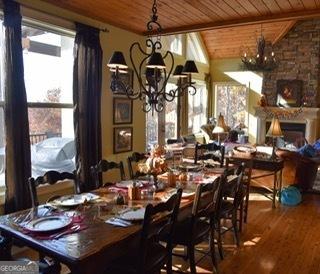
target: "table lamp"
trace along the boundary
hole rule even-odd
[[[269,158],[273,160],[276,159],[276,153],[275,155],[276,145],[276,138],[278,137],[282,137],[283,135],[282,131],[281,130],[280,123],[278,117],[274,116],[271,123],[270,127],[266,135],[268,137],[272,137],[273,148],[271,158]]]
[[[220,113],[218,117],[217,125],[214,128],[212,132],[213,134],[217,134],[218,136],[218,144],[221,145],[220,136],[221,133],[225,133],[227,131],[227,127],[224,120],[224,116]]]

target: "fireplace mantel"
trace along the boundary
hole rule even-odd
[[[305,137],[309,143],[313,143],[317,138],[318,129],[320,122],[320,108],[302,108],[302,112],[293,118],[286,118],[280,119],[280,122],[293,123],[302,123],[306,124],[306,130]],[[255,107],[255,115],[258,119],[257,124],[257,144],[265,144],[266,125],[266,121],[271,120],[272,117],[268,117],[267,113],[263,107]],[[277,111],[281,108],[277,107],[266,107],[267,111]],[[290,108],[291,111],[299,110],[299,108]]]

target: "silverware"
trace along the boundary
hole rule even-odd
[[[62,232],[55,235],[54,236],[54,237],[52,238],[57,239],[65,235],[74,233],[75,232],[79,230],[80,229],[80,225],[78,224],[76,225],[74,225],[70,228],[65,231]]]
[[[113,217],[109,219],[105,222],[116,226],[127,227],[132,225],[132,223],[131,222],[120,219],[120,218]]]

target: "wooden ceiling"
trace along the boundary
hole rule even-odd
[[[202,34],[211,56],[220,57],[224,57],[229,54],[235,55],[235,46],[232,48],[229,43],[238,41],[243,45],[242,41],[248,41],[248,46],[255,42],[257,30],[262,24],[267,40],[272,41],[282,33],[283,29],[287,29],[287,26],[292,26],[292,22],[298,20],[320,17],[320,0],[158,0],[158,9],[159,21],[163,28],[165,33],[175,33],[195,31],[203,31]],[[150,12],[153,0],[92,0],[88,1],[80,0],[42,0],[52,4],[107,23],[141,34],[145,33],[146,27],[146,23],[150,18]],[[221,49],[226,46],[224,53]],[[220,42],[223,37],[225,42]],[[237,36],[232,37],[233,33]]]
[[[256,54],[257,40],[259,38],[262,30],[263,35],[268,42],[274,44],[282,38],[292,27],[296,21],[284,21],[282,22],[268,23],[234,27],[204,31],[200,32],[206,47],[207,51],[211,59],[224,58],[238,57],[242,55],[244,51],[252,54]]]

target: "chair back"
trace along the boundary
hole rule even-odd
[[[106,160],[102,159],[97,165],[91,167],[91,172],[93,180],[94,178],[95,183],[95,187],[96,189],[103,186],[102,185],[100,178],[99,178],[102,174],[103,173],[113,169],[119,169],[120,175],[121,180],[125,180],[125,175],[123,163],[121,160],[119,163],[113,162],[112,161],[110,162]]]
[[[74,173],[63,172],[61,173],[51,170],[53,171],[48,171],[42,176],[40,176],[36,178],[31,177],[28,179],[28,183],[31,197],[32,205],[34,207],[39,205],[39,202],[37,192],[37,188],[38,186],[47,184],[51,185],[55,184],[60,181],[68,179],[74,181],[74,191],[75,193],[79,193],[79,187],[78,182],[75,175],[75,171]],[[48,199],[50,200],[54,199],[53,198],[52,196],[52,198]],[[57,196],[53,197],[57,198]]]
[[[194,162],[196,165],[199,160],[206,160],[211,159],[218,162],[220,167],[223,167],[224,164],[225,148],[224,146],[213,143],[205,144],[201,144],[197,143],[195,149],[195,155]]]
[[[168,251],[168,256],[171,251],[172,247],[171,241],[177,218],[179,210],[182,193],[182,189],[178,189],[176,194],[172,195],[167,202],[156,204],[158,205],[147,204],[146,208],[142,227],[139,251],[138,273],[145,273],[144,267],[146,264],[146,260],[149,249],[149,244],[157,240],[160,233],[166,235],[168,240],[166,247]],[[155,217],[159,216],[163,214],[167,215],[163,225],[159,230],[158,227],[159,223]]]
[[[240,169],[244,168],[243,181],[246,184],[250,184],[252,173],[253,163],[253,159],[251,158],[243,158],[227,157],[226,160],[226,168],[229,169],[230,169],[231,166],[236,169],[236,173],[240,174],[239,173],[239,167]]]
[[[214,210],[216,193],[220,187],[220,178],[216,178],[213,182],[205,184],[199,184],[196,189],[195,197],[192,209],[190,224],[190,233],[191,231],[190,237],[193,237],[196,227],[197,223],[200,219],[207,219],[210,223],[212,220],[212,214]]]
[[[140,177],[138,176],[142,176],[146,175],[146,174],[139,171],[134,172],[133,163],[136,163],[140,161],[147,160],[148,156],[148,155],[144,153],[134,152],[132,155],[127,158],[128,168],[130,179],[134,179]]]

